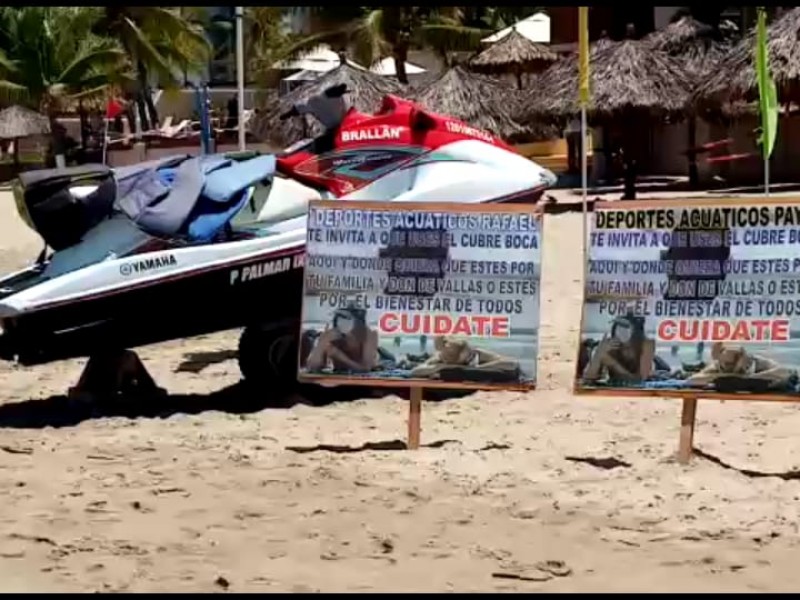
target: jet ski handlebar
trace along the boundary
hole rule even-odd
[[[333,98],[338,98],[342,97],[349,92],[346,83],[342,83],[328,88],[323,92],[326,97]]]
[[[325,89],[320,96],[332,99],[340,98],[349,92],[346,83],[342,83]],[[279,118],[281,121],[301,115],[303,111],[301,111],[300,106],[307,106],[312,104],[313,97],[311,99],[302,105],[295,104],[291,108],[280,115]]]
[[[283,113],[278,118],[282,121],[286,120],[292,117],[299,116],[300,114],[298,110],[296,105],[293,105],[289,110]]]

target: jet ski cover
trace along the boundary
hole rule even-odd
[[[78,243],[84,234],[101,221],[112,214],[116,188],[112,170],[104,165],[85,165],[61,169],[47,169],[24,172],[19,175],[14,192],[19,214],[26,223],[41,235],[48,246],[57,251]],[[75,185],[98,186],[93,191],[81,197],[71,193],[70,187]]]

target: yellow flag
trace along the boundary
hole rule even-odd
[[[588,18],[588,7],[579,7],[579,100],[582,106],[586,106],[589,101],[589,41]]]

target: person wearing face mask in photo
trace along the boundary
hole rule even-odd
[[[326,326],[306,360],[306,367],[309,372],[320,371],[330,367],[335,372],[365,373],[375,369],[379,360],[378,334],[369,328],[366,322],[366,311],[351,304],[344,308],[335,311],[331,328]]]
[[[605,335],[594,351],[582,378],[587,381],[599,381],[605,377],[609,380],[632,383],[648,380],[653,370],[655,349],[654,341],[646,339],[644,328],[644,318],[630,314],[614,319],[610,333]]]

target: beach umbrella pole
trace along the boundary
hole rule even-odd
[[[579,82],[578,90],[581,122],[580,128],[581,142],[581,186],[582,208],[582,237],[584,286],[586,281],[588,271],[589,249],[588,218],[588,162],[587,139],[587,107],[590,96],[590,75],[588,7],[579,7],[578,15],[579,43],[579,54],[578,58]]]
[[[582,220],[583,250],[584,248],[584,269],[588,264],[588,170],[587,125],[587,113],[585,104],[582,102],[581,110],[581,173]]]
[[[245,83],[244,60],[244,7],[236,7],[236,49],[237,71],[238,95],[238,136],[239,150],[243,152],[246,148],[246,136],[244,118],[244,91]]]

